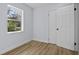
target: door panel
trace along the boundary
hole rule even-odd
[[[49,12],[49,43],[57,44],[58,46],[72,50],[74,50],[74,6],[72,5],[68,5],[70,6],[63,7],[58,9],[54,11]]]
[[[74,50],[74,12],[73,5],[72,5],[58,9],[56,15],[57,13],[57,28],[59,28],[59,31],[57,31],[57,45],[58,45],[65,48],[69,49]]]

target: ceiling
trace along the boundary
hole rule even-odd
[[[62,6],[70,4],[71,3],[27,3],[27,5],[33,8],[44,7],[46,7],[49,6],[47,7],[51,6],[55,7]]]

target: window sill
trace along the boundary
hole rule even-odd
[[[16,31],[12,32],[6,32],[10,34],[11,33],[19,33],[24,31]]]

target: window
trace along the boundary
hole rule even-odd
[[[7,13],[8,17],[8,32],[14,32],[23,31],[23,10],[10,5],[8,5],[8,9]]]

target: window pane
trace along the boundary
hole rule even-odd
[[[20,31],[21,29],[21,22],[20,21],[8,20],[8,32],[16,31]]]
[[[7,11],[8,19],[8,32],[21,31],[22,25],[22,18],[23,20],[22,15],[23,17],[22,13],[23,14],[21,9],[19,9],[15,7],[9,5],[8,8],[8,13]]]

